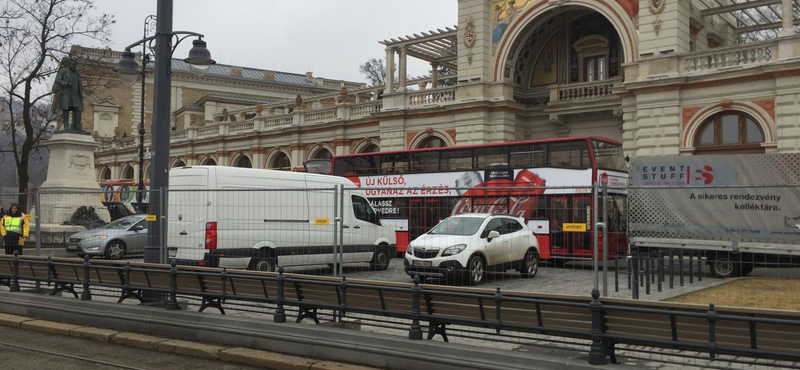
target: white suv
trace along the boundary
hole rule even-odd
[[[489,270],[502,272],[508,269],[518,269],[524,278],[536,276],[539,261],[538,244],[536,238],[525,224],[524,219],[512,214],[487,214],[475,213],[451,216],[441,222],[427,233],[422,235],[410,243],[405,258],[405,271],[410,276],[451,278],[455,281],[463,280],[474,286],[483,282]]]

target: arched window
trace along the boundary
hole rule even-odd
[[[332,157],[332,153],[328,150],[324,148],[320,148],[315,154],[313,158],[311,159],[331,159]]]
[[[447,147],[447,144],[441,138],[434,136],[430,136],[418,144],[416,148],[418,149],[431,148],[438,148]]]
[[[252,168],[252,164],[250,159],[246,156],[245,155],[241,155],[234,163],[234,167],[245,168]]]
[[[128,165],[126,165],[123,169],[123,170],[121,174],[122,179],[127,180],[135,179],[134,178],[134,170],[132,166]]]
[[[107,180],[111,179],[111,171],[109,167],[103,167],[103,168],[100,173],[100,180]]]
[[[706,120],[699,128],[695,140],[696,153],[700,154],[705,153],[763,153],[764,149],[761,145],[764,141],[764,134],[760,126],[747,114],[740,112],[724,112],[715,115]]]
[[[279,170],[291,170],[291,164],[288,156],[285,153],[281,152],[275,155],[270,161],[268,165],[268,169]]]
[[[359,152],[362,153],[373,153],[381,151],[377,144],[368,144]]]
[[[177,159],[173,164],[172,168],[175,168],[182,167],[186,166],[185,162],[183,160]]]
[[[201,164],[203,166],[215,166],[217,165],[216,161],[212,158],[210,157],[204,158]]]

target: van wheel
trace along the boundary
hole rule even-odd
[[[469,260],[467,266],[468,281],[470,285],[479,285],[485,281],[486,277],[486,268],[484,260],[478,255],[472,255]]]
[[[384,246],[379,246],[375,251],[372,259],[370,263],[371,269],[375,271],[384,271],[388,268],[390,261],[390,257],[388,249]]]
[[[539,257],[538,253],[534,250],[529,250],[526,254],[524,260],[520,262],[520,273],[523,278],[531,278],[537,275],[539,264]]]
[[[249,267],[248,265],[248,270],[263,272],[275,272],[276,270],[277,261],[273,258],[269,257],[258,256],[252,258]]]
[[[708,256],[707,262],[713,275],[718,278],[737,277],[742,276],[742,263],[738,255],[725,252],[719,252]]]

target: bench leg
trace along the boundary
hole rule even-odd
[[[446,334],[446,323],[429,322],[428,333],[427,339],[430,340],[437,334],[438,334],[443,338],[444,342],[449,342],[448,338]]]
[[[612,364],[620,364],[617,361],[615,353],[615,343],[610,343],[608,346],[608,352]]]
[[[225,316],[225,312],[222,306],[222,302],[221,299],[217,298],[211,298],[203,297],[199,311],[199,312],[203,312],[206,308],[211,307],[217,308],[223,316],[224,314]]]
[[[52,296],[53,296],[58,293],[65,290],[72,293],[76,299],[77,297],[78,299],[78,295],[74,289],[74,285],[70,284],[56,283],[54,289],[48,294]]]
[[[296,322],[296,323],[300,323],[303,319],[308,318],[310,318],[314,320],[315,324],[319,324],[320,323],[317,316],[317,310],[316,308],[310,309],[306,307],[301,306],[299,312]]]
[[[135,291],[133,290],[123,289],[120,297],[117,303],[122,303],[125,299],[130,298],[136,298],[142,303],[144,302],[141,294],[141,290]]]

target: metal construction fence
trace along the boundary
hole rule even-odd
[[[457,286],[480,285],[518,291],[546,293],[585,294],[597,286],[603,296],[655,300],[678,299],[690,292],[726,285],[732,298],[751,296],[754,288],[738,277],[752,277],[760,283],[787,286],[798,283],[800,260],[798,256],[800,213],[794,205],[800,186],[748,187],[736,186],[690,189],[679,195],[671,188],[641,187],[609,187],[605,193],[592,187],[525,187],[423,188],[381,187],[365,188],[332,185],[320,187],[192,189],[177,186],[163,192],[167,213],[160,219],[146,213],[150,198],[157,190],[136,191],[34,192],[26,210],[30,230],[22,253],[58,257],[90,257],[142,261],[147,246],[162,245],[157,258],[147,262],[175,261],[182,264],[275,272],[279,266],[293,273],[354,278],[390,282],[410,282],[418,275],[425,283]],[[156,222],[164,233],[155,236],[147,231]],[[740,219],[741,207],[745,207],[750,219]],[[791,309],[796,302],[790,296],[784,309]],[[679,199],[687,194],[697,199]]]
[[[590,364],[599,365],[638,353],[680,351],[684,359],[708,359],[703,368],[746,366],[797,367],[800,323],[793,313],[746,309],[717,308],[712,304],[707,306],[643,303],[627,300],[601,298],[597,291],[590,296],[547,295],[486,289],[461,290],[418,283],[409,284],[313,277],[282,273],[240,272],[211,268],[109,261],[28,256],[0,256],[0,279],[5,279],[11,292],[20,292],[25,284],[47,285],[51,295],[67,292],[82,300],[93,300],[95,295],[111,295],[121,303],[126,300],[141,300],[149,294],[164,295],[166,310],[180,309],[179,298],[190,297],[201,301],[200,311],[209,308],[224,314],[230,306],[262,307],[261,314],[269,314],[275,323],[329,320],[343,322],[363,319],[399,330],[411,340],[434,339],[449,341],[450,336],[533,345],[566,343],[588,354]]]
[[[175,187],[164,191],[165,198],[152,196],[157,190],[138,191],[32,192],[24,209],[30,230],[21,250],[23,254],[50,257],[92,257],[91,262],[125,269],[125,262],[142,263],[147,246],[164,245],[154,262],[225,268],[228,275],[249,274],[243,270],[268,272],[283,269],[299,282],[319,276],[381,284],[412,283],[417,275],[425,288],[460,292],[465,285],[499,290],[505,294],[564,294],[585,297],[582,304],[588,305],[590,292],[597,287],[602,298],[618,298],[771,308],[798,311],[800,301],[794,293],[800,284],[795,233],[800,215],[793,203],[800,186],[708,187],[674,195],[674,189],[646,187],[608,187],[604,200],[602,190],[589,187],[480,187],[444,190],[437,188],[361,188],[349,186],[286,187],[274,189],[232,188],[210,190]],[[492,325],[472,326],[460,322],[448,324],[447,335],[452,340],[500,342],[512,345],[539,345],[580,350],[589,349],[591,338],[569,338],[542,331],[497,332]],[[406,335],[411,318],[347,310],[347,316],[335,308],[318,306],[317,320],[356,322],[365,330]],[[227,314],[253,315],[276,314],[276,302],[262,302],[235,295],[211,302],[201,295],[176,292],[178,298],[189,302],[193,309],[221,307]],[[626,345],[616,349],[619,355],[690,365],[709,354],[690,346],[681,351]],[[681,329],[680,317],[623,311],[627,302],[606,305],[626,315],[666,325],[658,330]],[[120,280],[108,285],[92,283],[91,295],[118,300]],[[165,199],[166,213],[161,219],[147,214],[150,199]],[[45,271],[42,279],[19,280],[23,289],[58,283]],[[302,317],[303,307],[286,305],[287,316]],[[714,364],[701,362],[703,367],[728,367],[717,357]],[[725,364],[756,363],[730,356]],[[162,235],[149,234],[152,223],[159,223]],[[436,331],[436,326],[422,321],[422,331]],[[696,203],[677,199],[694,195]],[[442,295],[456,302],[465,297]],[[750,219],[739,217],[742,206]],[[657,320],[669,317],[675,325]],[[5,193],[5,200],[19,195]]]

